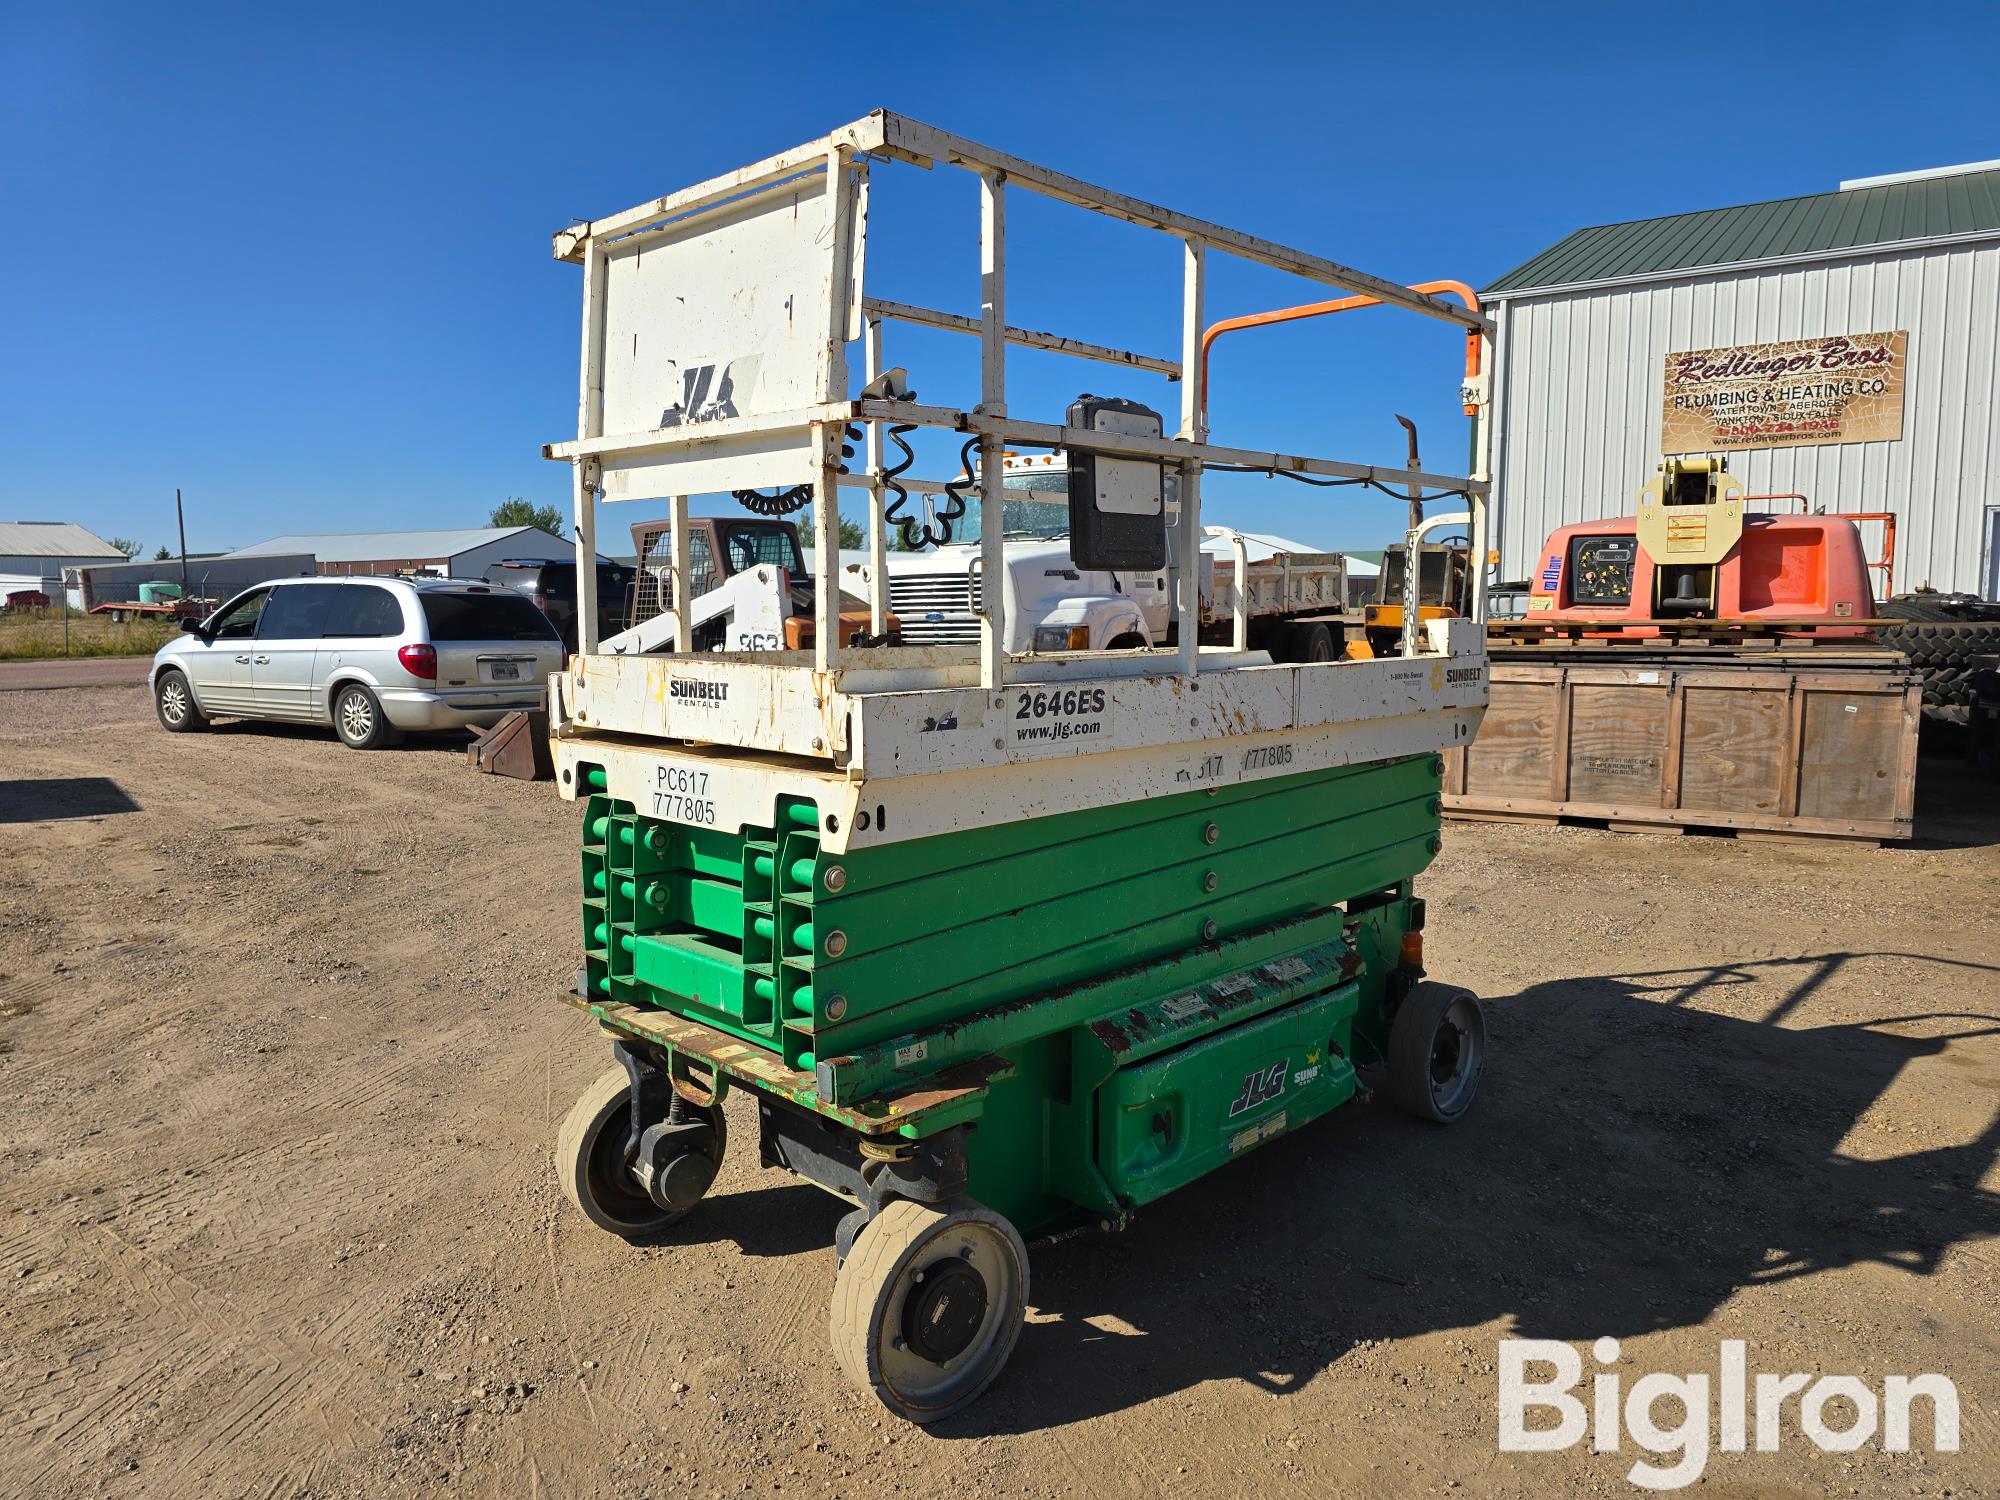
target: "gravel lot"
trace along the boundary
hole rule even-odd
[[[896,1423],[842,1381],[824,1344],[837,1201],[754,1167],[754,1119],[740,1098],[717,1194],[672,1245],[638,1250],[592,1230],[557,1195],[548,1162],[558,1120],[609,1055],[590,1027],[551,998],[574,971],[577,816],[549,788],[471,776],[454,741],[359,756],[324,734],[237,724],[177,738],[156,729],[142,687],[0,694],[0,1353],[0,1493],[24,1495],[826,1495],[1622,1494],[1635,1451],[1496,1452],[1497,1340],[1536,1337],[1622,1341],[1618,1373],[1715,1371],[1719,1339],[1746,1339],[1753,1372],[1948,1373],[1962,1397],[1960,1452],[1886,1452],[1820,1453],[1788,1416],[1780,1452],[1712,1455],[1702,1495],[1979,1495],[2000,1490],[2000,809],[1950,761],[1924,764],[1918,846],[1894,850],[1455,824],[1428,880],[1432,972],[1487,996],[1495,1053],[1474,1118],[1454,1130],[1427,1129],[1374,1105],[1345,1110],[1172,1198],[1119,1235],[1037,1252],[1031,1324],[1002,1383],[968,1414],[929,1432]]]

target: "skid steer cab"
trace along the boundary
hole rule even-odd
[[[1345,654],[1350,660],[1396,655],[1404,629],[1404,601],[1408,548],[1399,544],[1385,549],[1377,585],[1376,601],[1363,606],[1363,631],[1358,639],[1351,636]],[[1422,545],[1419,549],[1420,564],[1418,617],[1421,624],[1438,619],[1467,617],[1470,609],[1471,569],[1468,547],[1460,543]]]
[[[715,652],[799,651],[812,649],[816,633],[814,587],[802,553],[797,527],[789,521],[763,518],[690,517],[687,536],[688,616],[693,650]],[[604,653],[629,655],[674,650],[677,635],[671,584],[672,528],[667,520],[635,523],[631,529],[638,565],[626,629],[599,644]],[[900,627],[893,614],[885,615],[884,640],[870,638],[870,596],[875,585],[865,564],[843,565],[839,623],[843,644],[900,644]]]

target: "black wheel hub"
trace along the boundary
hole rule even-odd
[[[984,1322],[989,1300],[985,1281],[975,1269],[961,1259],[944,1259],[927,1268],[905,1303],[902,1321],[906,1347],[932,1363],[943,1365],[969,1347]]]
[[[1463,1050],[1461,1038],[1456,1027],[1448,1020],[1438,1028],[1432,1047],[1431,1074],[1434,1082],[1441,1084],[1448,1082],[1458,1071]]]

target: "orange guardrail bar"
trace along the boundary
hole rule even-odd
[[[1220,320],[1206,328],[1201,341],[1201,386],[1204,417],[1206,413],[1208,386],[1208,363],[1211,346],[1222,334],[1242,329],[1279,324],[1382,304],[1380,298],[1364,295],[1348,297],[1284,308]],[[1436,280],[1411,285],[1411,290],[1428,295],[1455,294],[1471,311],[1481,311],[1477,295],[1469,285],[1455,280]],[[1480,333],[1475,329],[1468,329],[1466,336],[1466,377],[1470,381],[1480,375]],[[1465,406],[1466,415],[1475,415],[1476,407]]]

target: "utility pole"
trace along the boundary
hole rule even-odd
[[[176,508],[179,533],[182,597],[186,597],[188,589],[188,572],[185,533],[184,513],[182,507],[181,489],[176,487]]]

